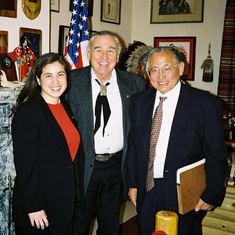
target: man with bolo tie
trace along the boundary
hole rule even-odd
[[[74,234],[88,234],[91,221],[94,209],[96,206],[97,212],[98,228],[97,233],[102,235],[119,234],[119,215],[121,200],[123,167],[127,150],[127,140],[130,127],[129,116],[129,105],[131,96],[136,93],[144,90],[144,83],[141,77],[115,68],[118,61],[121,48],[118,38],[108,31],[101,31],[94,35],[90,40],[87,51],[91,66],[89,66],[71,71],[71,87],[67,97],[73,111],[77,120],[80,133],[84,146],[84,154],[80,155],[77,162],[78,186],[79,190],[78,197],[78,206],[76,209],[74,221]]]
[[[220,202],[226,174],[227,162],[227,154],[224,140],[223,125],[223,114],[221,105],[218,99],[206,92],[187,86],[180,82],[180,77],[183,73],[184,69],[184,64],[181,60],[179,52],[175,47],[156,47],[148,54],[146,68],[151,83],[153,87],[145,91],[134,96],[131,101],[130,112],[131,125],[128,154],[127,155],[127,185],[129,188],[129,195],[133,203],[137,208],[139,230],[141,235],[150,235],[155,229],[155,216],[158,211],[163,210],[173,211],[178,214],[179,218],[178,230],[178,235],[196,235],[200,234],[200,222],[201,214],[205,211],[210,210]],[[203,159],[205,158],[205,163],[206,179],[207,185],[201,196],[195,209],[183,215],[179,214],[178,207],[176,176],[177,169]]]

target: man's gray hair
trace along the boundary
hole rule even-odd
[[[181,56],[180,53],[180,52],[177,47],[173,46],[158,46],[160,47],[156,47],[151,50],[147,56],[145,68],[148,69],[149,63],[150,58],[153,54],[165,51],[169,51],[172,52],[173,55],[175,59],[177,64],[178,64],[182,61],[183,61]]]
[[[88,49],[89,53],[94,39],[98,36],[109,36],[113,37],[116,42],[117,46],[117,54],[120,54],[122,48],[119,40],[117,36],[111,32],[109,31],[100,31],[98,32],[97,32],[90,38],[89,43],[87,47],[87,51]]]

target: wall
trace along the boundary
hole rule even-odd
[[[117,33],[123,40],[124,46],[131,42],[132,20],[132,0],[122,0],[121,7],[121,23],[120,25],[103,22],[100,21],[101,9],[101,0],[93,0],[94,3],[93,8],[93,16],[90,23],[89,28],[94,31],[107,30]],[[69,10],[69,4],[70,0],[60,0],[60,13],[52,12],[51,15],[51,51],[58,52],[58,41],[59,29],[59,25],[69,26],[70,23],[71,13]]]
[[[209,91],[214,94],[217,94],[218,81],[220,60],[224,17],[226,2],[225,0],[204,0],[204,19],[203,23],[183,23],[161,24],[150,24],[150,16],[151,0],[121,0],[121,24],[119,25],[102,22],[100,21],[101,7],[101,0],[94,0],[94,5],[91,29],[97,31],[106,29],[115,32],[122,37],[126,47],[135,40],[141,41],[148,45],[153,46],[153,41],[154,37],[191,36],[196,36],[196,47],[195,70],[195,80],[189,82],[192,86]],[[60,2],[61,6],[61,13],[56,13],[52,12],[51,27],[52,31],[51,50],[56,52],[58,49],[58,43],[59,25],[69,25],[71,11],[68,11],[69,5],[69,0],[65,0]],[[211,55],[214,62],[214,80],[210,83],[203,82],[202,79],[203,71],[200,67],[203,61],[207,58],[209,41],[211,44]]]
[[[137,40],[142,41],[148,45],[153,46],[153,41],[154,37],[158,37],[187,36],[196,36],[196,49],[195,72],[195,81],[190,82],[192,86],[212,92],[213,94],[217,94],[218,81],[220,60],[222,39],[224,18],[226,4],[226,0],[204,0],[204,19],[203,23],[190,23],[156,24],[150,24],[150,15],[151,1],[134,0],[133,6],[132,31],[132,41]],[[211,55],[214,62],[214,80],[210,83],[202,82],[202,75],[203,71],[200,67],[202,63],[206,58],[208,53],[208,45],[211,41]]]
[[[33,20],[28,19],[24,14],[21,6],[22,2],[23,1],[19,0],[17,2],[17,18],[13,18],[0,16],[0,30],[7,31],[8,31],[8,52],[10,52],[14,50],[19,44],[19,29],[22,27],[26,28],[30,28],[40,30],[42,31],[42,53],[45,53],[49,51],[49,24],[50,20],[49,5],[50,0],[42,0],[41,3],[41,11],[38,17]]]

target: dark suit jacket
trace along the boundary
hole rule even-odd
[[[78,168],[79,179],[81,194],[85,195],[94,165],[95,158],[94,137],[94,129],[92,97],[91,76],[91,65],[83,68],[71,71],[70,80],[70,88],[67,98],[77,121],[79,129],[83,142],[84,149],[85,155],[78,157]],[[116,68],[117,77],[117,81],[119,88],[122,101],[123,115],[123,121],[124,143],[123,151],[122,156],[122,167],[123,165],[127,150],[127,142],[129,130],[130,129],[129,112],[130,97],[134,94],[143,90],[144,90],[144,83],[142,78],[138,76],[128,72]]]
[[[51,225],[59,225],[68,224],[72,219],[74,211],[75,195],[75,184],[74,165],[72,161],[67,142],[62,130],[53,115],[43,98],[37,93],[34,97],[22,105],[16,112],[13,119],[12,126],[13,147],[16,172],[16,180],[14,188],[13,209],[13,214],[15,222],[19,225],[25,226],[29,224],[29,220],[28,213],[45,210]],[[61,99],[62,104],[71,120],[76,127],[74,116],[66,100]]]
[[[217,205],[220,199],[225,179],[227,164],[227,156],[224,138],[222,116],[222,108],[218,99],[206,92],[193,88],[181,84],[181,89],[172,125],[164,168],[165,195],[167,210],[173,210],[178,212],[178,208],[176,182],[176,173],[177,169],[184,166],[195,162],[205,157],[206,159],[206,176],[207,186],[200,198],[206,202],[213,205]],[[151,128],[152,117],[156,93],[155,88],[151,88],[133,97],[131,105],[131,118],[130,145],[127,156],[127,168],[128,172],[127,181],[128,188],[137,188],[137,210],[140,210],[145,192],[149,153],[149,149]]]

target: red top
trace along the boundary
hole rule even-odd
[[[61,103],[57,104],[48,104],[49,107],[54,116],[55,117],[63,132],[67,141],[67,142],[70,152],[72,160],[73,162],[74,160],[79,146],[80,140],[80,136],[77,130],[68,116]]]

